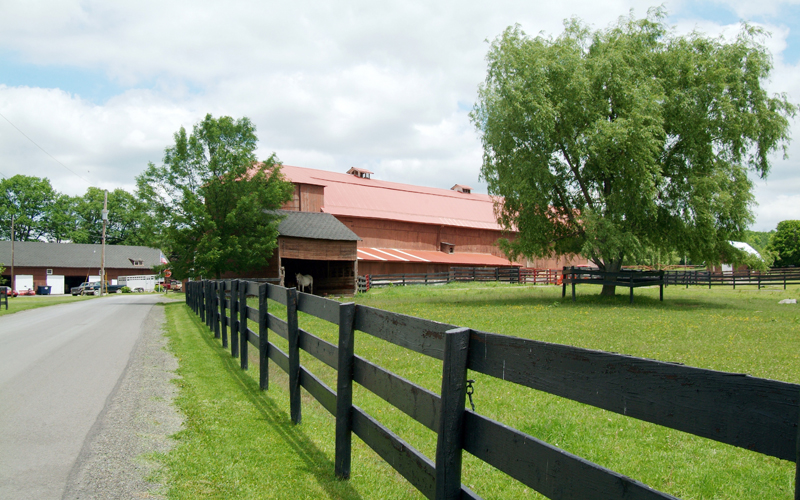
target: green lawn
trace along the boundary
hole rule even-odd
[[[355,298],[358,303],[481,330],[644,357],[792,382],[800,383],[799,305],[777,305],[782,298],[798,298],[798,288],[783,289],[727,288],[666,288],[664,303],[658,301],[658,289],[637,289],[633,307],[628,304],[627,292],[610,301],[598,298],[599,287],[578,287],[578,302],[561,298],[561,288],[488,284],[379,288]],[[257,360],[251,355],[251,370],[245,374],[183,305],[168,305],[172,345],[181,360],[182,387],[180,405],[187,416],[187,429],[179,437],[179,446],[165,458],[170,471],[170,498],[299,498],[422,498],[419,494],[358,440],[354,438],[353,478],[348,483],[333,479],[333,417],[309,397],[303,400],[303,424],[294,427],[288,420],[288,394],[285,375],[271,364],[271,388],[266,394],[257,391]],[[680,498],[793,498],[794,464],[670,430],[470,372],[475,381],[476,411]],[[419,384],[439,393],[441,363],[357,332],[355,352]],[[434,455],[436,435],[357,386],[353,401],[432,459]],[[501,473],[465,454],[464,482],[485,498],[542,498]],[[336,327],[301,313],[300,326],[335,343]],[[300,360],[330,386],[335,388],[335,372],[303,353]],[[270,340],[285,350],[285,341],[272,333]],[[271,313],[280,314],[282,307],[270,301]],[[299,494],[295,484],[306,484]]]
[[[90,299],[94,297],[86,297],[67,295],[43,295],[39,296],[20,296],[8,299],[8,309],[6,309],[5,304],[0,305],[0,316],[7,314],[12,314],[16,312],[64,303]]]

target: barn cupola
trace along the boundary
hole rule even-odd
[[[352,167],[346,173],[360,178],[369,179],[373,172],[365,169],[360,168]]]
[[[468,194],[470,194],[472,189],[471,187],[464,185],[456,184],[450,189],[452,190],[463,193]]]

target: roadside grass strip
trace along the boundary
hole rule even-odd
[[[87,296],[55,295],[49,295],[45,296],[22,296],[8,299],[8,309],[7,311],[4,302],[0,310],[0,316],[37,308],[78,301],[91,299],[95,297]]]
[[[777,304],[783,298],[798,298],[800,287],[756,293],[746,287],[738,290],[667,287],[663,303],[658,301],[658,289],[637,288],[635,305],[629,305],[627,292],[610,300],[598,297],[600,286],[580,286],[576,303],[561,297],[561,287],[473,284],[378,288],[347,301],[479,330],[791,382],[800,384],[800,307]],[[419,498],[423,497],[354,436],[351,481],[334,479],[334,418],[304,392],[302,424],[295,426],[289,420],[287,376],[271,362],[269,392],[259,391],[257,349],[250,348],[250,369],[244,372],[198,317],[182,304],[166,305],[171,345],[181,363],[179,408],[186,414],[186,429],[176,436],[179,445],[164,458],[169,477],[169,498]],[[788,499],[793,497],[795,464],[609,412],[472,372],[468,376],[475,381],[474,400],[477,412],[674,496],[689,499]],[[441,362],[356,331],[355,353],[437,394],[441,388]],[[353,402],[430,458],[435,456],[436,434],[356,384]],[[465,452],[462,482],[485,499],[545,498]],[[298,326],[335,344],[338,327],[301,313]],[[330,387],[336,387],[336,372],[301,350],[300,363]],[[285,308],[269,300],[270,313],[285,318]],[[286,340],[270,332],[269,341],[286,351]]]
[[[251,370],[241,371],[238,359],[232,358],[197,316],[182,303],[165,304],[170,348],[179,360],[178,378],[179,394],[175,402],[184,416],[184,429],[175,435],[176,445],[169,453],[160,457],[168,499],[317,499],[422,498],[419,493],[361,443],[354,439],[353,459],[355,466],[350,481],[337,480],[334,475],[334,436],[335,420],[310,397],[303,397],[304,412],[302,424],[294,426],[289,417],[288,377],[278,368],[270,370],[270,390],[261,392],[258,386],[257,357],[251,357]]]

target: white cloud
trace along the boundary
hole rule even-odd
[[[8,176],[20,173],[49,177],[60,192],[82,194],[88,185],[79,176],[100,187],[132,189],[134,177],[143,171],[148,161],[159,162],[180,125],[189,128],[206,114],[250,117],[259,130],[261,158],[275,151],[286,164],[340,171],[363,165],[385,180],[441,187],[462,183],[485,192],[485,185],[477,181],[481,160],[480,141],[463,108],[471,106],[485,74],[486,39],[495,39],[507,26],[519,23],[528,34],[560,34],[563,19],[576,15],[595,28],[602,28],[633,10],[641,17],[653,3],[638,0],[537,2],[503,0],[490,3],[349,0],[341,2],[169,1],[35,0],[5,3],[0,9],[0,49],[20,63],[40,68],[85,69],[127,90],[102,102],[90,102],[66,82],[58,89],[0,86],[0,112],[76,174],[52,160],[0,118],[0,173]],[[774,34],[767,44],[778,55],[770,88],[800,96],[798,67],[784,65],[779,53],[786,48],[791,30],[778,19],[766,27]],[[738,26],[724,26],[712,20],[678,16],[688,2],[669,2],[666,7],[678,15],[677,30],[684,32],[697,28],[709,34],[736,35]],[[760,214],[772,221],[774,200],[795,207],[792,192],[759,190]],[[776,161],[772,179],[796,179],[800,149],[792,146],[790,161]],[[747,17],[748,1],[728,2],[743,17]],[[760,15],[778,8],[779,2],[760,2]]]

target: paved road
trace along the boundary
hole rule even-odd
[[[155,295],[117,295],[109,297],[37,309],[0,317],[0,499],[61,499],[72,475],[81,468],[81,460],[85,460],[86,449],[92,441],[117,390],[122,383],[136,347],[146,330],[153,328],[152,321],[146,321],[153,307],[162,297]]]

